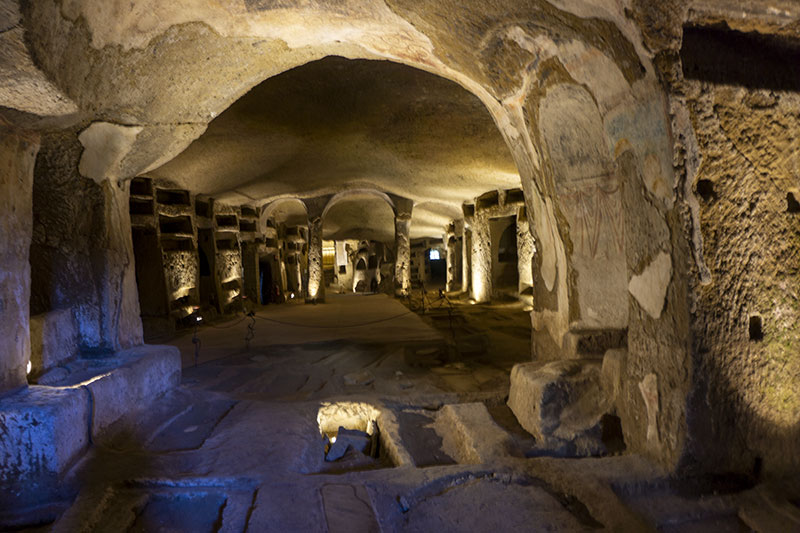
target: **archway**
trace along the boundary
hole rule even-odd
[[[294,198],[273,200],[262,208],[259,219],[259,225],[265,238],[260,255],[268,254],[271,259],[271,268],[272,280],[271,301],[281,301],[301,297],[305,294],[307,282],[306,272],[308,257],[308,215],[306,206],[301,200]]]
[[[391,286],[394,269],[394,264],[383,259],[394,254],[385,254],[384,249],[394,247],[395,237],[395,213],[393,201],[385,194],[372,190],[350,190],[335,195],[328,203],[322,215],[323,234],[324,238],[334,242],[334,246],[345,251],[346,257],[336,260],[338,267],[327,276],[341,292],[376,292],[381,283]]]
[[[493,296],[502,299],[514,299],[518,298],[519,280],[517,242],[517,216],[508,216],[507,217],[493,218],[489,220],[491,245],[492,279]]]

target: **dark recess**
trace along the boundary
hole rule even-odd
[[[787,195],[787,212],[792,214],[800,212],[800,203],[796,199],[793,193],[789,192]]]
[[[238,225],[237,217],[234,215],[217,215],[216,217],[217,227],[237,227]]]
[[[131,195],[148,196],[152,196],[153,193],[152,188],[152,181],[147,178],[135,178],[131,180],[130,193]]]
[[[745,33],[733,30],[723,25],[702,27],[690,26],[684,27],[682,48],[680,52],[684,78],[718,84],[740,85],[747,88],[797,91],[800,87],[800,42],[789,38],[755,33]]]
[[[697,182],[697,187],[696,185],[697,192],[700,196],[705,202],[709,202],[717,198],[713,183],[709,180],[705,179],[702,179]]]
[[[154,210],[152,200],[142,200],[134,198],[131,198],[129,203],[130,207],[130,215],[154,215]]]
[[[186,206],[190,206],[190,196],[188,190],[168,189],[157,189],[156,196],[158,203],[165,205]]]
[[[170,217],[162,215],[159,218],[160,229],[162,234],[193,234],[193,228],[191,218],[187,216],[181,217]]]
[[[232,239],[227,239],[223,240],[217,240],[217,250],[237,250],[238,246],[236,241]]]
[[[757,315],[752,315],[749,320],[749,337],[751,341],[761,341],[763,338],[762,322],[762,318]]]

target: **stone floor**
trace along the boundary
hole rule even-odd
[[[350,531],[577,531],[606,529],[614,531],[800,531],[800,484],[760,485],[709,483],[677,484],[645,460],[633,455],[580,459],[551,457],[518,425],[505,404],[512,364],[528,360],[529,316],[518,306],[475,306],[428,297],[423,315],[419,297],[403,304],[384,296],[329,295],[327,304],[269,306],[257,309],[254,317],[200,325],[197,365],[192,331],[168,340],[181,350],[184,364],[182,386],[159,401],[155,408],[116,425],[71,472],[66,484],[80,491],[55,523],[37,528],[43,531]],[[372,453],[350,452],[337,462],[325,461],[326,444],[339,425],[371,433]]]

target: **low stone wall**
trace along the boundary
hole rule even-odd
[[[0,401],[0,507],[0,528],[14,525],[15,514],[34,507],[46,507],[51,503],[69,499],[66,488],[61,483],[62,477],[95,439],[108,433],[112,424],[121,423],[129,416],[150,408],[163,394],[179,385],[181,373],[180,352],[173,346],[140,346],[117,353],[113,358],[77,361],[68,365],[73,370],[56,386],[30,386]]]

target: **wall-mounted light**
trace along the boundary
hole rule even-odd
[[[31,373],[32,369],[32,362],[29,360],[27,363],[27,368],[26,373],[29,374]]]

